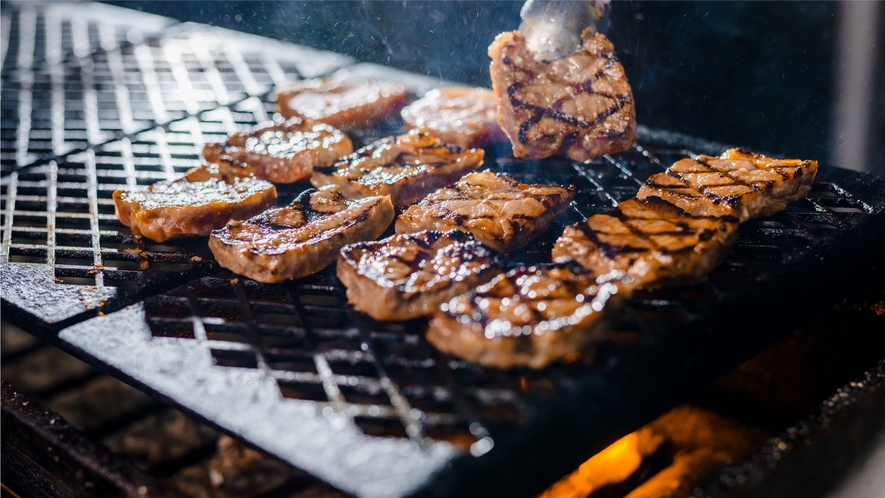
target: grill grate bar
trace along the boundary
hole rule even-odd
[[[20,69],[30,69],[34,62],[34,53],[36,48],[37,26],[37,10],[31,6],[24,6],[19,12],[19,18],[18,27],[19,31],[17,64]]]
[[[12,22],[12,16],[6,15],[0,15],[0,66],[5,66],[6,56],[8,52]]]
[[[18,177],[18,172],[13,172],[8,178],[5,199],[5,220],[2,239],[2,253],[0,253],[1,262],[6,264],[9,260],[10,254],[13,223],[15,212]]]
[[[243,316],[248,328],[250,344],[252,347],[252,351],[256,358],[257,369],[266,377],[268,377],[268,366],[263,351],[262,342],[261,337],[257,330],[257,323],[253,314],[251,305],[242,285],[238,282],[234,286],[235,291],[243,312]]]
[[[286,289],[286,298],[293,304],[296,312],[297,322],[304,329],[305,341],[307,347],[306,351],[311,357],[315,365],[321,384],[326,395],[336,410],[340,411],[345,406],[345,401],[336,382],[333,377],[332,371],[327,359],[319,352],[318,343],[319,342],[311,322],[297,294],[288,289]]]
[[[50,267],[54,269],[56,264],[56,235],[57,225],[56,220],[57,204],[58,166],[57,161],[50,161],[49,165],[46,208],[47,224],[46,238],[47,242],[46,257],[46,262]]]
[[[139,45],[134,48],[134,53],[142,78],[142,82],[144,85],[147,93],[147,97],[156,122],[160,124],[168,123],[169,117],[164,102],[153,60],[150,47],[146,45]]]
[[[95,286],[98,288],[104,288],[104,273],[100,241],[100,233],[98,215],[98,209],[97,186],[95,170],[96,168],[94,151],[90,149],[86,153],[86,173],[88,185],[88,203],[89,203],[91,246],[93,254],[93,263],[95,271]]]
[[[425,445],[425,435],[423,425],[418,417],[413,417],[413,411],[406,397],[402,395],[398,386],[392,381],[385,371],[378,353],[378,346],[373,340],[364,320],[348,307],[348,312],[359,329],[361,340],[361,348],[371,355],[373,366],[379,378],[381,386],[389,398],[399,419],[405,430],[408,437],[422,445]]]
[[[228,93],[224,81],[219,72],[210,53],[204,43],[197,39],[192,38],[189,40],[189,45],[199,61],[205,75],[209,82],[214,94],[212,101],[222,105],[226,105],[232,100]]]

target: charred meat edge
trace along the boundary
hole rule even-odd
[[[587,295],[592,303],[600,293],[605,297],[599,299],[602,309],[591,313],[574,325],[564,324],[565,317],[559,317],[545,322],[557,321],[562,326],[541,331],[537,328],[541,321],[531,324],[532,332],[518,335],[486,337],[485,332],[489,317],[478,308],[476,301],[478,294],[488,292],[506,279],[511,287],[518,288],[516,280],[521,276],[550,270],[537,267],[520,267],[497,277],[467,294],[450,300],[448,305],[453,305],[457,299],[467,299],[471,304],[470,315],[454,313],[442,308],[434,315],[427,332],[427,341],[443,352],[453,354],[468,361],[498,368],[526,367],[540,369],[573,353],[577,353],[592,345],[603,340],[623,300],[629,297],[630,289],[619,284],[623,271],[601,277],[596,295]],[[589,276],[588,288],[593,281],[592,274],[575,263],[558,263],[555,268],[564,268],[578,275]],[[476,319],[475,313],[481,314],[480,319]]]
[[[338,259],[337,274],[339,278],[346,287],[348,300],[357,309],[364,312],[376,320],[407,320],[433,314],[439,305],[457,295],[462,294],[489,280],[499,273],[500,262],[491,250],[484,247],[468,233],[453,230],[448,232],[428,231],[411,234],[398,234],[380,241],[363,242],[346,246],[341,251]],[[438,247],[437,250],[445,249],[454,244],[459,246],[459,254],[488,259],[488,263],[477,273],[472,273],[458,280],[449,280],[443,288],[436,289],[431,292],[407,292],[403,285],[394,286],[383,285],[362,273],[359,267],[361,262],[357,258],[359,252],[387,252],[390,243],[395,238],[404,239],[417,245],[425,251],[430,251],[435,243],[442,238],[450,239],[451,244]],[[427,258],[423,258],[410,262],[403,261],[394,254],[387,254],[386,257],[397,260],[410,267],[412,274],[423,271],[420,266]]]
[[[276,188],[268,182],[250,177],[243,178],[235,177],[222,180],[218,175],[195,181],[189,181],[188,177],[202,175],[207,166],[202,166],[188,171],[185,177],[169,182],[157,182],[165,184],[214,182],[235,183],[254,183],[253,193],[238,202],[213,201],[205,202],[196,197],[192,205],[171,205],[146,209],[142,207],[142,201],[127,199],[129,193],[149,196],[155,184],[148,187],[146,191],[115,190],[112,195],[114,201],[116,218],[123,224],[131,228],[134,235],[147,238],[159,243],[175,238],[192,237],[207,237],[213,230],[223,227],[230,219],[243,219],[265,210],[276,204],[277,200]]]
[[[228,237],[230,226],[214,231],[209,241],[209,246],[220,265],[236,273],[264,283],[275,283],[304,277],[315,273],[334,263],[341,248],[350,243],[374,239],[381,235],[393,221],[394,209],[389,196],[360,199],[352,202],[346,209],[328,216],[334,216],[352,210],[355,216],[346,219],[342,225],[335,229],[325,231],[307,240],[288,247],[274,247],[274,254],[263,251],[247,242],[233,240]],[[308,223],[298,228],[278,227],[280,231],[305,229],[310,225],[310,220],[324,217],[324,213],[318,213],[310,210],[309,196],[317,189],[311,189],[302,193],[293,203],[306,207],[305,212]],[[263,216],[259,215],[242,223],[271,225]]]
[[[677,207],[656,198],[650,198],[644,201],[632,201],[651,205],[652,209],[670,211],[674,216],[707,220],[715,227],[694,232],[687,226],[680,232],[643,232],[626,224],[631,236],[648,240],[651,248],[639,248],[602,242],[595,231],[589,225],[589,220],[568,226],[555,244],[552,254],[555,261],[573,260],[586,268],[601,274],[616,270],[625,270],[633,279],[633,284],[638,288],[649,290],[666,286],[695,284],[705,280],[710,272],[724,260],[732,244],[736,241],[738,219],[731,217],[696,217],[689,215]],[[689,236],[697,234],[699,243],[676,251],[670,251],[653,242],[650,236]],[[609,212],[590,217],[607,216],[624,221],[630,219],[617,207]],[[670,220],[665,221],[678,225]]]
[[[328,185],[339,185],[344,196],[348,198],[357,198],[382,195],[390,195],[395,207],[409,206],[421,200],[429,193],[453,183],[466,174],[479,168],[483,163],[485,150],[479,149],[463,149],[456,145],[442,142],[426,147],[416,147],[418,155],[427,148],[444,148],[453,156],[463,156],[447,162],[425,163],[429,167],[427,172],[410,175],[396,175],[391,181],[371,183],[363,183],[362,178],[350,179],[336,173],[342,168],[346,171],[351,169],[353,162],[372,156],[379,148],[388,146],[397,147],[400,142],[400,137],[387,137],[364,147],[345,157],[332,166],[315,168],[311,177],[311,183],[316,187]],[[407,169],[405,159],[413,154],[405,151],[397,155],[391,163],[375,165],[372,169],[363,172],[367,175],[378,169],[396,165]],[[434,139],[433,135],[422,130],[422,134]]]
[[[515,189],[523,186],[539,188],[561,188],[566,192],[566,196],[548,206],[545,198],[541,202],[545,208],[542,214],[533,219],[529,229],[525,229],[512,220],[500,220],[510,223],[515,236],[507,241],[488,234],[485,230],[468,228],[465,223],[472,218],[459,216],[442,206],[448,201],[469,201],[482,202],[482,199],[468,199],[460,197],[452,199],[442,200],[429,199],[433,194],[416,205],[403,211],[396,221],[395,229],[397,233],[412,233],[424,230],[460,230],[470,233],[483,244],[505,254],[512,252],[526,245],[546,231],[554,219],[566,211],[575,194],[574,187],[560,187],[555,185],[525,184],[505,175],[499,173],[495,175]],[[428,217],[419,212],[423,209],[439,205],[440,210],[448,212],[445,217]],[[461,192],[458,182],[451,189]],[[469,181],[467,176],[461,181]],[[528,217],[522,217],[523,221]]]
[[[685,159],[678,161],[665,172],[652,175],[640,189],[637,199],[658,197],[681,208],[688,213],[699,216],[735,216],[742,222],[755,218],[769,216],[781,211],[789,204],[805,197],[810,190],[817,171],[817,162],[812,160],[776,159],[739,149],[730,149],[718,157],[700,155],[697,160]],[[776,175],[777,179],[766,181],[746,181],[736,174],[748,170],[720,171],[713,168],[710,163],[717,160],[746,161],[752,164],[754,168],[750,173],[762,170]],[[684,168],[695,169],[707,174],[720,173],[722,181],[729,182],[712,186],[690,181],[684,176],[691,173]],[[723,189],[739,189],[738,193],[723,195],[716,191]]]

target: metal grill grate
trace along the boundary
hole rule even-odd
[[[2,247],[4,311],[62,333],[48,339],[119,372],[136,383],[346,490],[363,495],[399,495],[414,489],[453,458],[452,447],[485,459],[455,466],[453,482],[470,481],[472,464],[489,470],[530,466],[533,458],[580,458],[625,431],[622,424],[637,426],[676,401],[685,388],[708,380],[717,367],[745,358],[773,339],[765,326],[747,333],[732,319],[746,309],[795,302],[826,289],[834,272],[864,261],[882,235],[885,189],[881,180],[824,167],[809,196],[776,216],[743,224],[735,249],[704,285],[637,294],[626,309],[623,321],[594,357],[536,372],[488,370],[436,352],[423,338],[424,322],[378,323],[346,307],[343,290],[332,269],[287,285],[263,285],[219,270],[201,239],[160,244],[136,240],[113,216],[112,190],[174,178],[198,163],[201,146],[264,120],[273,112],[270,88],[300,77],[322,75],[353,62],[340,56],[206,27],[157,21],[153,32],[133,14],[109,28],[101,18],[52,16],[43,8],[4,9],[4,33],[2,163]],[[627,152],[582,164],[555,157],[541,162],[516,160],[503,151],[488,150],[487,165],[525,181],[576,186],[578,194],[571,208],[538,240],[510,257],[508,264],[548,264],[551,247],[564,227],[634,196],[643,180],[688,154],[721,152],[720,146],[640,129],[640,144]],[[372,74],[413,82],[415,90],[435,83],[376,66],[347,66],[351,74]],[[355,134],[356,146],[403,130],[392,120]],[[624,422],[600,421],[595,433],[578,437],[572,424],[625,411]],[[149,31],[142,40],[119,34],[133,24]],[[287,202],[308,184],[281,188],[281,202]],[[67,329],[98,311],[110,314]],[[43,28],[61,22],[60,38]],[[631,387],[629,397],[612,386]],[[839,255],[852,248],[853,262]],[[574,437],[574,448],[557,437]]]

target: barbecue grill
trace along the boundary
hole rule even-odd
[[[2,316],[64,350],[356,496],[526,496],[536,493],[612,442],[688,398],[733,367],[782,338],[810,314],[844,296],[846,286],[860,286],[882,277],[881,248],[885,240],[885,179],[823,166],[808,197],[775,216],[743,224],[735,249],[704,285],[635,294],[613,334],[626,340],[605,342],[593,355],[541,371],[488,369],[439,353],[423,339],[424,322],[378,323],[346,306],[343,288],[331,269],[284,285],[264,285],[219,269],[202,239],[158,243],[137,239],[114,218],[111,191],[175,178],[199,163],[200,147],[267,119],[273,114],[272,88],[295,79],[326,75],[392,79],[403,82],[417,95],[448,82],[355,61],[349,57],[219,29],[93,4],[27,4],[3,10],[2,151]],[[644,179],[687,155],[721,153],[727,146],[640,126],[638,143],[630,151],[581,164],[562,158],[528,161],[513,158],[500,145],[487,151],[486,166],[528,182],[574,185],[578,194],[571,208],[538,240],[508,258],[507,265],[550,264],[550,249],[563,228],[634,196]],[[397,119],[352,134],[356,147],[404,130]],[[884,385],[882,363],[848,399],[859,399]],[[734,481],[760,471],[758,460],[731,470]],[[305,183],[280,188],[281,205],[309,186]],[[758,457],[786,451],[776,444]]]

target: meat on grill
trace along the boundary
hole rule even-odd
[[[555,265],[551,268],[519,267],[499,276],[469,293],[454,298],[441,306],[428,327],[427,340],[441,351],[450,353],[469,361],[500,368],[523,367],[540,368],[604,339],[611,316],[629,291],[618,284],[622,272],[596,277],[589,271],[573,263]]]
[[[547,229],[554,218],[565,211],[574,195],[574,189],[548,185],[536,185],[521,183],[512,178],[488,171],[466,175],[453,186],[435,191],[417,204],[406,209],[398,218],[396,224],[396,233],[409,233],[425,230],[445,231],[455,229],[469,232],[480,242],[500,252],[509,253],[527,244]]]
[[[306,117],[323,122],[341,130],[347,131],[371,126],[384,117],[393,115],[404,106],[410,95],[407,88],[399,83],[364,80],[343,80],[332,78],[299,81],[277,92],[277,103],[279,112],[286,117]]]
[[[817,170],[817,162],[812,160],[786,159],[776,159],[738,149],[730,149],[718,157],[702,155],[695,159],[683,159],[672,165],[666,172],[652,175],[642,187],[637,195],[639,199],[657,197],[677,206],[694,216],[733,216],[743,222],[753,218],[768,216],[784,209],[786,205],[802,198],[809,192]]]
[[[329,186],[318,190],[311,189],[302,193],[288,206],[269,210],[245,221],[232,221],[222,228],[213,232],[208,244],[220,266],[263,283],[274,283],[308,276],[321,270],[334,262],[340,249],[350,243],[374,239],[381,235],[393,220],[394,212],[389,196],[350,200],[343,198],[337,186]]]
[[[674,206],[654,197],[644,201],[630,200],[621,202],[616,209],[607,213],[593,215],[587,221],[568,226],[555,244],[552,255],[555,261],[572,260],[599,274],[622,270],[633,279],[632,284],[645,289],[650,289],[671,285],[688,285],[705,280],[709,272],[723,260],[737,236],[738,223],[736,218],[716,218],[691,216]]]
[[[258,127],[248,133],[239,133],[229,137],[225,143],[204,145],[203,156],[209,162],[228,161],[234,166],[251,173],[260,178],[276,183],[292,183],[309,178],[314,167],[331,165],[340,158],[352,152],[353,148],[351,141],[343,132],[326,124],[308,118],[294,117],[284,121],[280,120]]]
[[[512,143],[514,156],[526,158],[542,158],[561,153],[579,161],[628,149],[635,142],[637,129],[632,91],[611,43],[604,35],[584,30],[581,46],[577,52],[546,63],[536,62],[520,32],[507,32],[499,35],[489,48],[491,78],[498,102],[498,121]]]
[[[275,187],[268,182],[250,176],[240,177],[239,172],[224,164],[209,164],[188,171],[182,179],[158,182],[143,190],[117,190],[113,192],[116,216],[119,221],[130,227],[136,236],[148,238],[156,242],[161,242],[174,238],[200,236],[208,236],[212,231],[225,225],[229,220],[247,218],[276,204],[277,196]]]
[[[420,99],[408,105],[400,112],[406,126],[412,128],[425,128],[442,141],[455,144],[463,148],[480,147],[486,146],[492,141],[498,141],[506,138],[497,122],[497,105],[494,92],[484,88],[453,87],[433,90]]]
[[[346,287],[348,300],[355,307],[377,320],[406,320],[433,314],[440,304],[489,280],[498,273],[494,252],[478,243],[470,234],[454,230],[449,232],[425,231],[412,234],[397,234],[380,241],[363,242],[346,246],[341,250],[337,266],[338,277]]]
[[[413,204],[435,190],[455,182],[465,174],[478,168],[483,163],[484,153],[483,149],[466,149],[443,142],[425,130],[414,129],[406,134],[396,137],[389,137],[370,144],[343,158],[330,167],[315,168],[310,182],[317,187],[334,184],[340,186],[343,196],[350,198],[384,195],[390,195],[393,204],[398,207]]]

